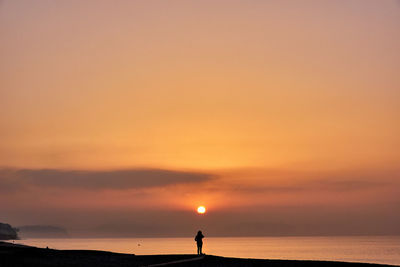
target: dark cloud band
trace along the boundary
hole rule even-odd
[[[136,188],[158,187],[181,184],[198,183],[208,181],[213,177],[209,174],[192,172],[185,172],[155,169],[135,169],[125,170],[103,171],[87,171],[65,170],[46,169],[40,170],[29,169],[17,170],[6,170],[0,170],[0,191],[12,191],[26,187],[32,186],[41,187],[49,187],[78,188],[90,190],[111,189],[116,189],[118,190]]]

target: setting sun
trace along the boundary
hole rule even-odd
[[[197,208],[197,212],[200,214],[204,214],[206,212],[206,208],[204,206],[200,206]]]

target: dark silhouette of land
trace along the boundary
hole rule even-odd
[[[0,223],[0,240],[14,240],[19,238],[17,233],[18,231],[19,230],[13,227],[9,224],[4,223]]]
[[[99,267],[151,266],[261,266],[284,267],[295,266],[293,267],[314,266],[343,267],[367,267],[390,266],[386,265],[359,263],[334,262],[322,261],[312,261],[278,260],[245,259],[237,258],[228,258],[209,255],[202,256],[192,255],[154,255],[138,256],[131,254],[127,254],[88,250],[60,250],[46,249],[8,243],[4,242],[0,242],[0,266],[3,267],[88,267],[92,266]]]

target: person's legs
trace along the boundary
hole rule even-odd
[[[198,254],[200,255],[204,254],[202,252],[202,244],[200,244],[199,249],[200,253]]]

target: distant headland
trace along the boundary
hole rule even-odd
[[[21,238],[66,238],[70,237],[66,229],[58,226],[46,225],[27,225],[23,226],[19,226],[18,228],[19,230],[19,234]]]
[[[68,238],[69,236],[67,230],[61,227],[49,225],[27,225],[15,227],[7,223],[0,223],[0,240],[16,240],[22,238],[22,239],[27,238]]]
[[[13,227],[9,224],[5,223],[0,223],[0,240],[13,240],[18,239],[18,233],[17,235],[18,229]]]

